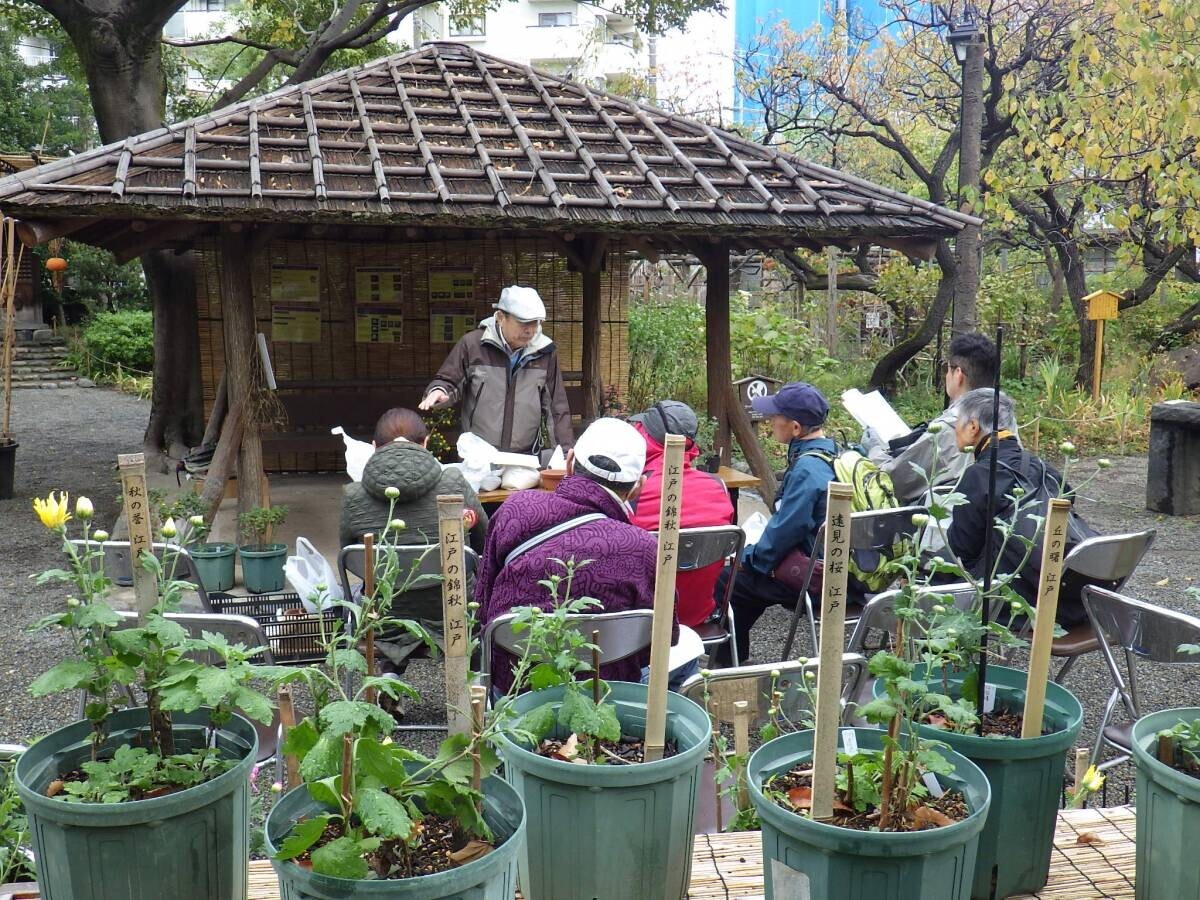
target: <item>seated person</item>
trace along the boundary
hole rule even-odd
[[[658,530],[661,501],[663,453],[666,433],[686,436],[680,518],[680,528],[728,525],[734,522],[735,514],[727,489],[717,476],[695,469],[693,463],[699,452],[695,440],[698,424],[697,416],[688,405],[678,401],[666,400],[629,419],[646,441],[645,480],[630,521],[649,532]],[[715,608],[714,593],[715,585],[723,566],[718,562],[702,569],[677,574],[676,613],[679,623],[693,628],[707,622]]]
[[[925,503],[929,476],[933,474],[933,488],[955,484],[970,460],[957,449],[954,430],[958,415],[958,401],[969,391],[994,385],[998,359],[994,343],[984,335],[977,333],[957,334],[950,343],[944,368],[945,391],[951,405],[928,424],[941,426],[932,431],[926,430],[910,444],[894,454],[884,445],[876,443],[870,446],[868,455],[891,479],[897,499],[901,505],[919,505]],[[924,474],[914,471],[913,464],[917,465]]]
[[[457,469],[444,468],[427,448],[428,433],[422,418],[412,410],[398,407],[386,411],[377,422],[373,442],[376,449],[364,467],[362,481],[345,485],[339,530],[341,546],[361,543],[364,534],[373,533],[380,539],[390,518],[403,519],[406,528],[389,539],[404,545],[436,544],[439,540],[437,502],[438,494],[463,494],[468,543],[479,552],[483,549],[489,520],[474,492]],[[405,593],[401,601],[402,609],[393,610],[394,615],[419,621],[441,645],[443,630],[441,585]],[[376,642],[383,671],[402,672],[409,657],[421,648],[421,642],[402,630]],[[394,503],[385,493],[391,486],[400,492]]]
[[[1015,415],[1012,399],[1001,391],[996,434],[992,433],[994,391],[990,388],[971,390],[959,401],[955,435],[960,452],[973,451],[958,487],[968,502],[955,508],[947,537],[950,549],[973,578],[983,578],[985,564],[985,537],[990,529],[995,542],[994,554],[1000,561],[996,571],[999,575],[1011,574],[1025,563],[1009,586],[1028,603],[1036,605],[1041,563],[1041,551],[1044,531],[1034,517],[1045,517],[1049,499],[1060,496],[1072,498],[1072,492],[1055,469],[1022,447],[1014,433]],[[995,490],[995,518],[1011,520],[1013,513],[1013,489],[1019,486],[1024,492],[1016,532],[1034,540],[1034,548],[1026,562],[1026,546],[1014,535],[1001,547],[1002,535],[986,520],[991,442],[996,439],[997,463]],[[1078,592],[1061,592],[1056,620],[1067,629],[1088,620]],[[1075,541],[1095,534],[1073,511],[1064,556]]]
[[[567,454],[567,475],[553,493],[533,490],[518,492],[503,503],[493,516],[480,566],[476,593],[481,627],[517,607],[532,606],[547,610],[553,608],[553,597],[541,581],[565,571],[556,560],[592,561],[574,571],[571,598],[591,597],[601,602],[594,613],[653,608],[657,550],[655,538],[629,522],[630,506],[641,487],[646,451],[645,440],[630,424],[610,417],[593,421]],[[648,652],[601,669],[601,678],[637,682],[650,656]],[[491,659],[493,689],[505,693],[512,684],[512,657],[495,648]],[[583,522],[575,521],[591,513],[601,517]]]
[[[823,428],[828,411],[828,403],[819,390],[803,381],[784,385],[775,395],[752,399],[755,412],[769,417],[773,439],[788,445],[788,468],[778,490],[774,511],[760,539],[745,549],[734,584],[731,602],[735,619],[739,662],[746,665],[750,654],[750,630],[761,616],[771,605],[782,605],[793,610],[799,598],[797,588],[789,586],[775,577],[776,570],[787,560],[790,568],[796,560],[795,550],[806,557],[812,554],[815,535],[825,516],[827,485],[833,478],[833,467],[818,452],[836,456],[838,446],[825,436]],[[719,649],[715,664],[722,667],[732,665],[732,657],[727,643]],[[729,574],[728,568],[718,581],[717,592],[721,591]]]

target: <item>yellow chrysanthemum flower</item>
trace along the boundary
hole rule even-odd
[[[52,530],[61,530],[71,518],[69,511],[69,500],[66,492],[60,492],[56,498],[56,492],[52,491],[45,499],[37,498],[33,499],[33,507],[35,512],[43,525]]]
[[[1088,769],[1083,777],[1082,784],[1083,789],[1090,793],[1097,793],[1102,787],[1105,780],[1105,776],[1099,772],[1096,766],[1092,765]]]

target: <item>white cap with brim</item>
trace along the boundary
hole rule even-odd
[[[574,464],[602,480],[621,485],[632,485],[641,477],[645,464],[646,442],[636,429],[625,421],[613,418],[601,418],[592,423],[577,440],[574,447]]]
[[[546,320],[546,308],[536,289],[513,285],[503,289],[498,303],[494,304],[494,308],[505,312],[523,322]]]

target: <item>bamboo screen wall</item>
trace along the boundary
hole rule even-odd
[[[412,403],[453,346],[430,336],[430,273],[469,269],[474,273],[474,300],[468,303],[449,301],[432,304],[437,311],[456,307],[477,321],[488,315],[503,286],[516,283],[537,288],[549,313],[544,330],[557,342],[562,371],[579,375],[582,350],[582,276],[567,270],[567,260],[548,239],[499,239],[406,243],[332,241],[313,239],[275,241],[251,264],[257,329],[267,336],[282,400],[299,390],[318,391],[345,389],[344,421],[289,424],[280,430],[294,430],[304,424],[325,435],[333,425],[366,424],[355,421],[354,398],[365,390],[396,388],[396,404]],[[601,378],[623,396],[628,385],[628,256],[616,242],[610,248],[601,282]],[[320,339],[311,343],[272,341],[272,269],[314,266],[318,268]],[[219,257],[213,241],[200,242],[197,280],[200,347],[205,410],[208,415],[224,365]],[[355,274],[358,268],[392,268],[400,270],[399,300],[392,304],[403,311],[402,341],[395,343],[357,342]],[[267,454],[264,458],[269,471],[310,471],[343,467],[339,453]]]

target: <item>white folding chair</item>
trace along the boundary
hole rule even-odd
[[[1133,725],[1142,714],[1141,700],[1139,696],[1137,662],[1165,665],[1200,665],[1200,657],[1178,651],[1183,643],[1200,643],[1200,618],[1160,607],[1102,588],[1088,585],[1083,592],[1083,603],[1096,634],[1100,636],[1099,647],[1115,685],[1103,712],[1091,758],[1100,769],[1110,768],[1130,758]],[[1128,717],[1126,722],[1112,723],[1112,717],[1118,703],[1122,704]],[[1118,750],[1118,756],[1106,762],[1100,762],[1105,746]],[[1113,648],[1122,650],[1127,674],[1123,676]]]

